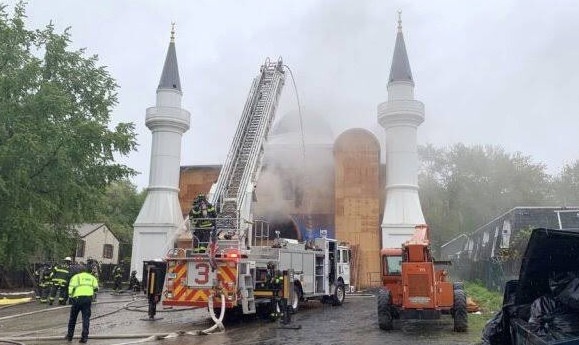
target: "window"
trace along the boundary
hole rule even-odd
[[[79,240],[77,244],[76,252],[75,256],[78,257],[84,257],[85,255],[85,244],[86,244],[84,240]]]
[[[112,259],[113,257],[113,245],[109,244],[104,244],[103,249],[103,258],[108,259]]]
[[[346,250],[341,251],[343,252],[342,257],[343,263],[348,263],[349,261],[348,255],[348,251]]]
[[[384,267],[384,275],[400,275],[401,273],[401,267],[402,257],[400,256],[385,256],[383,257],[384,263],[383,261]]]

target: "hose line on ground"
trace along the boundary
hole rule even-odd
[[[225,313],[225,296],[221,293],[221,309],[219,317],[216,316],[213,307],[213,299],[214,295],[212,294],[209,299],[209,309],[211,318],[215,324],[211,327],[204,330],[194,331],[180,331],[165,333],[133,334],[120,334],[98,335],[91,335],[90,339],[137,339],[139,340],[113,344],[114,345],[125,345],[134,344],[173,338],[184,335],[205,335],[213,333],[218,329],[224,331],[223,321]],[[17,335],[0,339],[0,344],[5,343],[19,345],[27,345],[21,341],[40,341],[61,340],[63,336],[21,336]],[[142,299],[137,300],[123,301],[128,303],[113,311],[90,318],[92,320],[108,316],[124,309],[130,311],[130,305],[134,303],[142,301]],[[44,330],[35,330],[20,334],[33,334]],[[13,317],[29,315],[33,313],[24,313],[11,316]],[[66,308],[70,306],[63,306],[61,307],[46,309],[51,310]],[[187,309],[179,309],[174,311],[180,311],[197,308],[189,308]],[[52,328],[45,330],[52,330]],[[75,338],[79,338],[77,335]]]
[[[213,304],[214,295],[213,293],[209,296],[208,303],[208,307],[210,315],[215,324],[211,327],[207,329],[193,333],[191,333],[195,335],[202,334],[209,334],[214,332],[217,330],[224,331],[223,321],[225,313],[225,297],[223,293],[221,293],[221,307],[220,314],[219,318],[217,318],[214,311]]]

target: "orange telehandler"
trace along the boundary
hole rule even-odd
[[[451,264],[450,262],[433,260],[430,248],[429,231],[428,225],[418,225],[412,238],[403,244],[401,248],[381,249],[382,283],[382,288],[378,291],[377,300],[378,322],[381,329],[390,331],[393,327],[393,319],[438,319],[442,313],[450,313],[454,320],[454,332],[466,332],[468,324],[466,295],[462,283],[453,283],[447,280],[448,272],[439,266]]]

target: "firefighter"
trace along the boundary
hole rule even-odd
[[[88,258],[87,261],[87,268],[92,275],[98,280],[100,279],[99,268],[99,262],[96,260],[92,258]],[[96,303],[97,297],[97,292],[95,291],[96,292],[93,294],[92,301]]]
[[[40,296],[40,303],[47,303],[52,284],[51,283],[50,275],[52,268],[48,263],[43,263],[43,264],[40,270],[39,282]]]
[[[210,232],[214,229],[215,225],[216,211],[213,205],[208,202],[204,194],[199,194],[193,203],[189,215],[193,229],[193,234],[197,239],[196,243],[194,243],[194,248],[196,252],[205,252],[207,249],[207,244],[210,239]]]
[[[75,325],[79,312],[82,313],[82,329],[80,343],[86,343],[88,339],[91,311],[92,297],[96,291],[98,291],[98,279],[92,275],[88,267],[83,267],[82,271],[74,275],[70,280],[68,287],[68,293],[72,301],[72,305],[69,318],[67,335],[65,337],[66,340],[71,341],[74,335]]]
[[[33,275],[34,279],[34,281],[35,299],[40,300],[41,294],[41,285],[40,287],[41,279],[41,274],[43,267],[44,266],[40,265],[39,265],[34,271]]]
[[[119,264],[114,267],[113,272],[114,286],[114,290],[115,292],[119,292],[121,288],[123,273],[124,275],[124,270],[123,265],[124,267],[124,262],[122,259]]]
[[[274,263],[270,261],[267,265],[266,285],[268,288],[273,290],[273,295],[271,303],[271,308],[270,317],[273,322],[281,316],[279,312],[277,307],[279,306],[279,310],[283,313],[282,305],[280,303],[281,299],[280,298],[279,293],[283,287],[283,276],[281,271],[277,270]]]
[[[68,297],[67,287],[70,276],[69,268],[72,261],[71,257],[66,257],[61,264],[57,264],[54,266],[50,275],[51,283],[51,287],[49,299],[49,305],[53,304],[57,294],[59,295],[58,300],[59,304],[64,305],[66,304]]]
[[[137,271],[133,270],[131,273],[130,279],[129,282],[129,286],[128,290],[133,290],[131,291],[136,292],[140,291],[140,283],[137,277],[136,278]]]
[[[91,274],[97,278],[98,281],[100,275],[99,272],[99,265],[98,261],[92,258],[88,258],[87,261],[87,267],[90,271]]]

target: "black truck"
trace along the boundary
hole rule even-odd
[[[482,340],[484,345],[521,345],[525,344],[540,345],[579,344],[579,229],[551,229],[539,228],[532,231],[520,268],[519,279],[507,282],[504,290],[503,307],[484,327]]]

